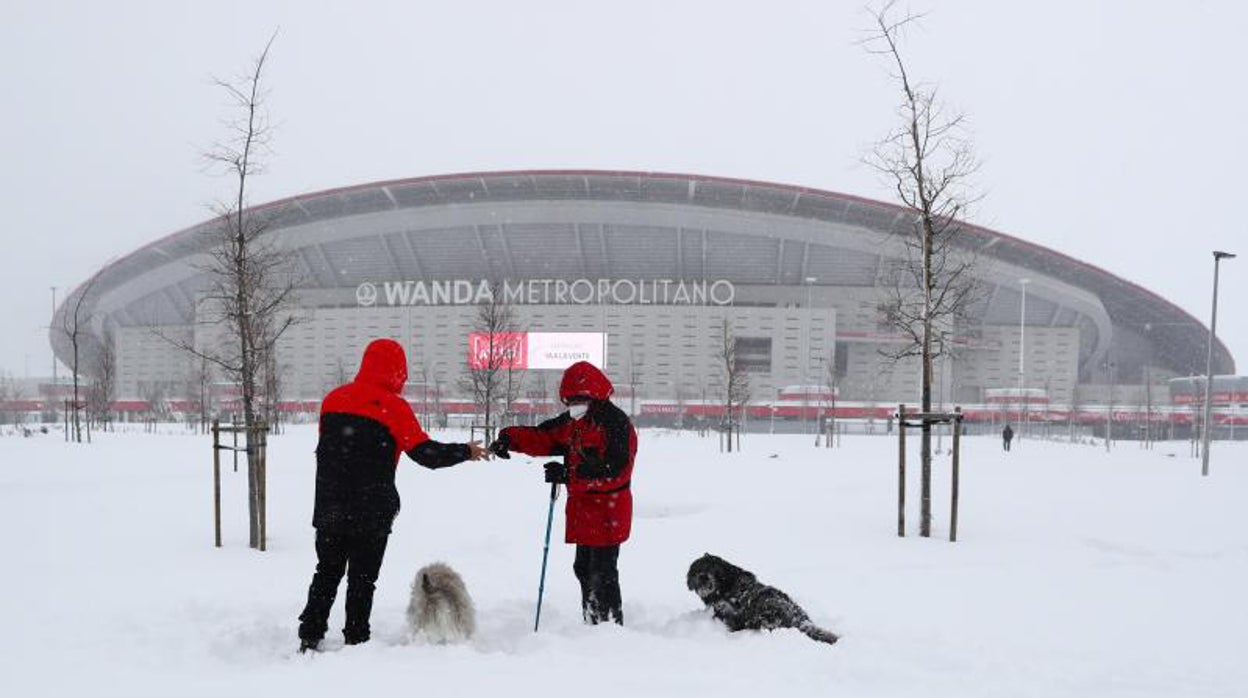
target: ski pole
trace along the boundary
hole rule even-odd
[[[541,609],[544,590],[544,581],[546,572],[550,538],[553,516],[554,505],[557,497],[558,483],[551,483],[550,497],[543,552],[536,611],[534,628],[534,632],[537,633],[540,622]]]

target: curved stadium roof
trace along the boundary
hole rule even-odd
[[[874,286],[888,234],[904,232],[914,218],[903,207],[832,192],[780,184],[682,174],[606,171],[518,171],[453,174],[371,183],[296,196],[252,208],[268,217],[274,242],[292,253],[310,287],[348,288],[379,279],[512,278],[726,278],[741,284],[799,285],[810,276],[829,286]],[[990,290],[977,313],[988,325],[1017,323],[1018,278],[1028,276],[1027,324],[1079,326],[1083,329],[1082,371],[1107,353],[1109,337],[1115,329],[1150,343],[1155,363],[1181,374],[1203,373],[1207,330],[1196,318],[1151,291],[1067,255],[981,227],[968,225],[961,242],[989,263],[982,275]],[[152,242],[99,271],[79,315],[95,320],[85,351],[97,347],[104,325],[189,324],[195,297],[207,280],[198,263],[210,247],[215,221],[208,221]],[[1215,373],[1234,373],[1234,361],[1220,341],[1214,353]],[[58,328],[86,288],[85,282],[59,307],[53,326]],[[66,337],[52,331],[53,348],[64,362],[71,355]]]

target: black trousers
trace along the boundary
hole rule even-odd
[[[316,538],[317,566],[309,588],[307,603],[300,617],[299,638],[306,641],[319,641],[327,631],[328,619],[341,580],[345,572],[348,579],[345,606],[346,618],[343,634],[347,644],[357,644],[368,640],[370,636],[370,618],[376,581],[390,534],[385,531],[344,531],[336,529],[317,529]]]
[[[600,546],[577,545],[573,570],[581,586],[583,617],[586,623],[593,624],[609,621],[622,624],[622,602],[617,565],[620,545]]]

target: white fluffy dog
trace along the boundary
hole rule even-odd
[[[470,639],[475,631],[475,609],[462,579],[449,565],[440,562],[430,564],[420,569],[417,573],[411,587],[411,597],[406,613],[410,637],[414,639],[422,635],[434,644],[460,643]]]

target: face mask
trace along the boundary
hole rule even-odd
[[[578,420],[584,417],[588,410],[588,404],[582,403],[569,406],[568,411],[570,417],[574,420]]]

